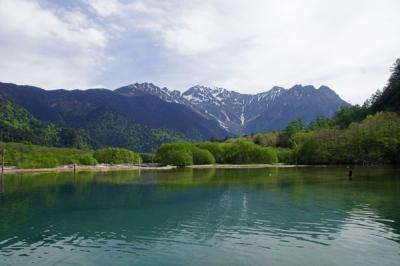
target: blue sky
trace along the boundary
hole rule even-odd
[[[168,1],[150,0],[0,0],[0,81],[34,85],[49,89],[63,88],[68,89],[99,87],[112,89],[132,83],[145,81],[183,91],[196,84],[223,87],[245,93],[255,93],[267,90],[276,85],[288,88],[296,84],[328,85],[346,100],[352,103],[362,103],[371,93],[383,87],[390,73],[389,69],[400,53],[400,24],[398,20],[399,0],[339,0],[335,1],[305,0],[175,0]]]

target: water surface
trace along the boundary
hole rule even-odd
[[[99,173],[61,173],[4,175],[0,182],[0,265],[26,265],[30,264],[47,265],[400,265],[400,170],[391,168],[355,168],[353,181],[347,180],[346,168],[301,168],[296,169],[242,169],[226,170],[204,169],[200,170],[146,171]]]

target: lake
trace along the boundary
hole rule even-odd
[[[348,180],[346,167],[313,167],[307,168],[232,169],[183,169],[163,171],[148,170],[134,171],[79,173],[13,174],[2,176],[0,186],[0,265],[232,265],[400,265],[400,168],[354,168],[352,181]]]

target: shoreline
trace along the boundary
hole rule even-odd
[[[164,166],[135,165],[127,165],[123,164],[119,165],[111,165],[101,164],[94,166],[81,166],[77,165],[75,171],[78,172],[92,171],[95,172],[118,171],[143,170],[166,170],[179,169],[179,167],[170,165]],[[274,164],[244,164],[240,165],[230,164],[217,164],[213,165],[193,165],[184,167],[182,168],[203,169],[249,169],[272,168],[284,168],[307,167],[312,167],[312,165],[296,165]],[[74,172],[74,167],[71,165],[66,165],[53,168],[28,168],[26,169],[20,168],[4,167],[4,174],[21,173],[27,173],[62,172]]]
[[[53,172],[92,172],[90,171],[96,172],[119,171],[142,170],[168,170],[175,169],[175,166],[150,166],[128,165],[123,164],[117,165],[109,165],[102,164],[94,166],[77,165],[75,171],[73,165],[67,165],[51,168],[10,168],[4,167],[4,174],[17,173],[33,173],[38,172],[36,173]]]
[[[183,167],[179,167],[170,165],[164,166],[159,166],[152,164],[133,165],[125,164],[112,165],[102,164],[94,166],[77,165],[75,172],[104,172],[115,171],[154,170],[159,170],[164,171],[176,169],[185,169],[185,168],[201,170],[202,169],[256,169],[279,168],[311,168],[315,167],[322,168],[327,168],[331,166],[336,166],[349,167],[349,165],[296,165],[279,163],[277,164],[224,164],[202,165],[192,165]],[[3,174],[32,173],[45,173],[74,172],[74,168],[73,165],[66,165],[53,168],[26,168],[28,169],[11,167],[5,167],[3,173],[2,173],[0,168],[0,175]],[[373,167],[375,166],[357,165],[352,165],[351,167]]]
[[[188,166],[185,168],[200,169],[207,169],[211,168],[220,169],[249,169],[270,168],[285,168],[306,167],[312,167],[312,165],[295,165],[281,164],[277,163],[279,164],[225,164],[205,165],[194,165]]]

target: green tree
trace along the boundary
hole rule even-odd
[[[94,158],[100,163],[116,164],[129,163],[140,163],[141,159],[139,155],[133,151],[122,148],[101,148],[103,149],[99,149],[94,152]]]
[[[387,84],[381,93],[374,100],[370,108],[375,112],[380,111],[391,111],[400,112],[400,59],[397,59],[392,69],[392,73],[389,79]]]
[[[198,165],[215,164],[215,159],[211,152],[205,149],[201,149],[193,145],[192,150],[193,164]]]

